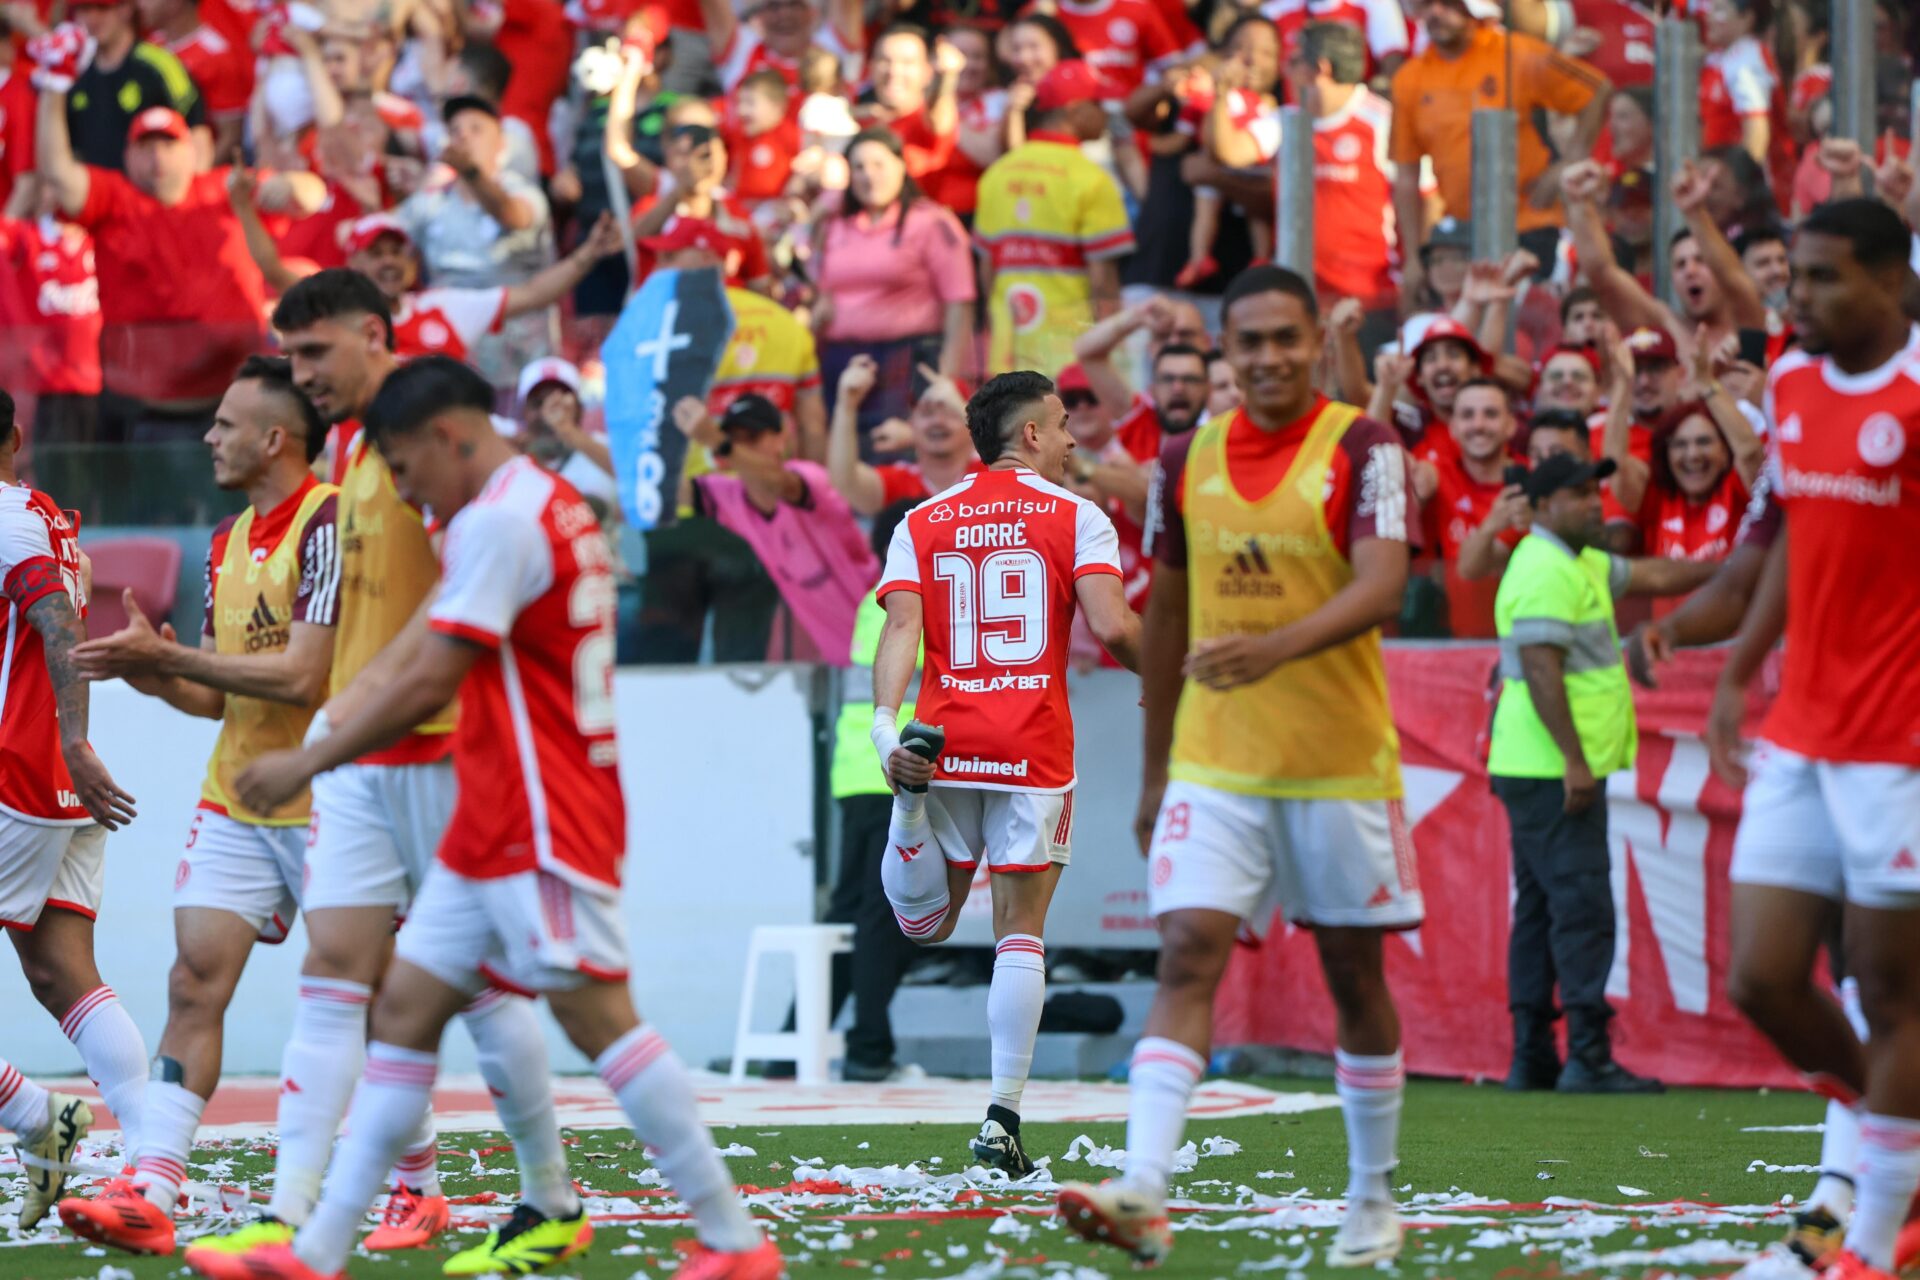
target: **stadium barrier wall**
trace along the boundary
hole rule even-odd
[[[804,922],[816,911],[815,832],[830,830],[815,734],[832,716],[819,671],[795,666],[624,669],[615,678],[630,828],[626,917],[639,1007],[698,1065],[728,1053],[748,933],[754,924]],[[1638,767],[1609,786],[1620,944],[1609,990],[1622,1008],[1615,1039],[1623,1061],[1669,1080],[1729,1085],[1797,1083],[1726,1001],[1727,872],[1739,798],[1710,775],[1700,739],[1719,657],[1684,654],[1654,691],[1639,691],[1642,749]],[[1502,1075],[1509,1050],[1504,959],[1510,896],[1505,814],[1488,789],[1483,765],[1496,659],[1493,646],[1397,644],[1388,648],[1389,681],[1405,754],[1406,802],[1429,917],[1425,927],[1388,940],[1389,972],[1406,1024],[1408,1066],[1417,1073]],[[186,718],[116,682],[95,689],[96,748],[139,802],[138,822],[108,840],[108,887],[98,941],[100,967],[153,1043],[160,1030],[172,947],[169,893],[216,725]],[[1074,858],[1048,922],[1051,947],[1151,948],[1156,940],[1145,910],[1148,873],[1131,836],[1139,773],[1138,682],[1125,672],[1100,671],[1072,678],[1081,771],[1075,806]],[[1219,1002],[1219,1042],[1330,1051],[1332,1022],[1308,936],[1276,921],[1264,946],[1237,954]],[[256,951],[229,1020],[226,1057],[229,1072],[277,1071],[303,939],[298,929],[285,945]],[[71,1047],[32,1002],[15,966],[0,964],[7,1056],[28,1071],[66,1074],[77,1067]],[[985,892],[972,896],[954,941],[982,945],[991,941]],[[448,1037],[447,1069],[471,1069],[471,1047],[460,1033]],[[553,1035],[556,1068],[585,1065]]]

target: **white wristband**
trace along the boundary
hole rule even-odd
[[[329,736],[332,730],[326,710],[323,708],[315,712],[303,740],[303,745],[310,745],[323,740]]]
[[[876,707],[874,714],[870,736],[875,749],[884,768],[895,750],[901,745],[897,725],[898,709],[891,707]]]

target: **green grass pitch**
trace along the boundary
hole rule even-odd
[[[1655,1097],[1605,1098],[1507,1094],[1495,1087],[1416,1081],[1408,1089],[1395,1189],[1412,1226],[1395,1275],[1423,1280],[1724,1275],[1783,1231],[1782,1201],[1811,1189],[1823,1103],[1810,1095],[1686,1090]],[[1004,1186],[970,1167],[965,1126],[900,1124],[856,1127],[746,1126],[715,1130],[729,1163],[739,1183],[764,1189],[754,1207],[800,1277],[1093,1277],[1129,1273],[1125,1259],[1065,1235],[1051,1215],[1051,1191]],[[1165,1277],[1322,1276],[1347,1177],[1340,1115],[1332,1109],[1295,1115],[1194,1122],[1186,1136],[1217,1151],[1175,1178],[1177,1248],[1158,1274]],[[648,1280],[670,1274],[688,1227],[628,1132],[590,1129],[568,1134],[574,1170],[599,1221],[593,1251],[554,1273],[589,1280]],[[444,1255],[475,1240],[485,1215],[511,1203],[518,1179],[498,1134],[444,1135],[441,1169],[449,1196],[498,1195],[492,1205],[456,1205],[456,1227],[440,1248],[407,1255],[354,1255],[347,1274],[368,1279],[437,1276]],[[158,1280],[187,1274],[178,1259],[132,1258],[66,1240],[47,1227],[30,1242],[0,1237],[0,1279]],[[1034,1125],[1024,1131],[1030,1152],[1062,1182],[1111,1172],[1064,1156],[1082,1133],[1099,1149],[1122,1143],[1121,1125]],[[197,1148],[190,1175],[199,1181],[265,1188],[271,1168],[269,1143],[234,1142]],[[1329,1090],[1327,1082],[1283,1082],[1285,1089]]]

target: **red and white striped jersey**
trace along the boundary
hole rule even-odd
[[[924,672],[916,708],[918,719],[945,728],[946,746],[933,775],[942,785],[1058,794],[1075,782],[1073,729],[1066,682],[1077,580],[1091,573],[1121,574],[1117,537],[1112,522],[1098,506],[1022,467],[977,472],[916,508],[897,526],[876,595],[910,590],[923,598]]]
[[[94,821],[79,803],[61,750],[56,699],[46,664],[42,636],[24,617],[28,609],[43,598],[63,590],[84,617],[85,603],[78,539],[79,515],[63,511],[48,495],[19,484],[0,484],[0,582],[4,583],[7,626],[5,666],[0,671],[0,810],[25,821],[48,825],[84,825]]]
[[[498,328],[505,316],[506,294],[505,288],[475,288],[428,288],[405,296],[393,316],[396,356],[403,360],[430,354],[440,354],[465,361],[478,339]]]
[[[439,861],[470,879],[501,878],[538,868],[591,891],[619,887],[625,847],[624,803],[618,776],[613,687],[615,591],[609,546],[591,510],[569,483],[525,458],[517,458],[495,471],[479,495],[450,520],[442,553],[442,583],[429,617],[432,629],[483,648],[461,686],[454,755],[460,797],[439,849]]]

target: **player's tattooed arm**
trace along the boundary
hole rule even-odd
[[[119,788],[87,742],[90,700],[88,683],[75,662],[72,651],[86,639],[85,627],[66,590],[46,591],[26,609],[25,618],[42,636],[46,667],[55,694],[63,754],[77,795],[91,816],[111,831],[135,817],[134,798]],[[60,573],[50,561],[44,571],[28,565],[29,571]],[[15,594],[30,594],[23,581],[14,585]]]

